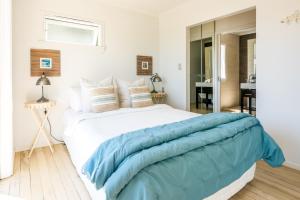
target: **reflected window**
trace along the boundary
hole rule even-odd
[[[247,56],[248,62],[247,66],[248,76],[256,74],[256,39],[249,39],[247,42]]]
[[[224,79],[222,80],[226,79],[226,45],[221,45],[221,57],[220,55],[221,59],[221,79]]]

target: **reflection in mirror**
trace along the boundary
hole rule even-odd
[[[255,83],[256,71],[256,40],[255,38],[253,39],[249,39],[247,42],[247,53],[248,51],[247,58],[247,68],[248,82]]]
[[[203,59],[203,66],[202,64],[203,69],[202,70],[203,82],[212,83],[212,39],[210,38],[206,39],[204,39],[203,44],[204,49],[203,54],[204,52]]]
[[[239,47],[239,66],[240,64],[239,73],[239,77],[240,83],[247,83],[251,82],[255,83],[256,78],[256,36],[255,32],[250,34],[242,35],[240,36]]]
[[[207,23],[191,27],[190,32],[190,69],[190,108],[192,112],[204,114],[208,113],[213,112],[213,67],[213,38],[215,34],[215,23],[216,22],[212,21]]]
[[[240,107],[239,111],[242,112],[247,112],[251,114],[256,115],[256,34],[254,33],[244,35],[240,36],[240,92],[240,103],[239,107]]]
[[[213,77],[212,70],[213,54],[212,37],[206,38],[190,42],[190,79],[191,91],[196,91],[191,93],[191,107],[193,111],[204,114],[209,113],[213,111],[213,104],[212,106],[213,98]]]

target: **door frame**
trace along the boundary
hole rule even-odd
[[[213,112],[220,112],[221,108],[220,109],[221,101],[221,73],[220,54],[221,38],[221,34],[215,34],[213,38],[213,80]]]
[[[255,28],[246,26],[244,27],[239,27],[230,31],[225,32],[221,33],[215,33],[215,41],[216,39],[215,48],[216,51],[214,55],[215,62],[213,62],[217,65],[213,65],[213,70],[215,70],[215,72],[214,76],[216,77],[214,80],[214,91],[215,91],[214,95],[215,101],[214,108],[214,112],[221,112],[221,67],[221,39],[222,35],[228,34],[232,34],[242,32],[256,33],[256,32]]]
[[[216,32],[216,26],[215,29],[215,33],[212,37],[212,41],[213,45],[212,47],[213,51],[212,67],[213,77],[213,112],[220,112],[221,110],[221,64],[220,60],[221,42],[221,35],[224,34],[236,32],[250,30],[248,29],[253,29],[253,27],[248,25],[244,25],[231,30],[229,32],[219,33]],[[236,15],[251,10],[256,9],[256,7],[255,6],[247,9],[237,11],[230,14],[226,15],[196,24],[189,26],[186,27],[186,110],[190,111],[190,93],[196,91],[191,91],[190,84],[190,29],[195,26],[196,26],[213,21],[227,17]],[[255,24],[255,30],[257,26]]]

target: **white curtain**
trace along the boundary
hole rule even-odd
[[[13,171],[13,161],[14,157],[13,144],[13,139],[12,116],[12,53],[12,14],[12,5],[11,0],[0,0],[0,179],[5,178],[12,175]]]

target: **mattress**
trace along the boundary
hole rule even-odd
[[[102,200],[106,200],[104,189],[97,190],[81,172],[81,169],[83,165],[90,157],[100,144],[113,137],[132,131],[145,128],[149,128],[155,126],[180,121],[200,115],[193,113],[175,109],[167,105],[159,104],[161,105],[155,105],[143,108],[123,108],[118,110],[102,113],[79,113],[72,110],[67,110],[65,113],[65,126],[64,139],[70,154],[71,159],[78,173],[85,185],[92,199]],[[255,163],[251,168],[244,173],[239,179],[207,198],[207,200],[217,200],[228,199],[244,187],[247,183],[253,179],[255,170]],[[79,123],[83,121],[86,123]]]

